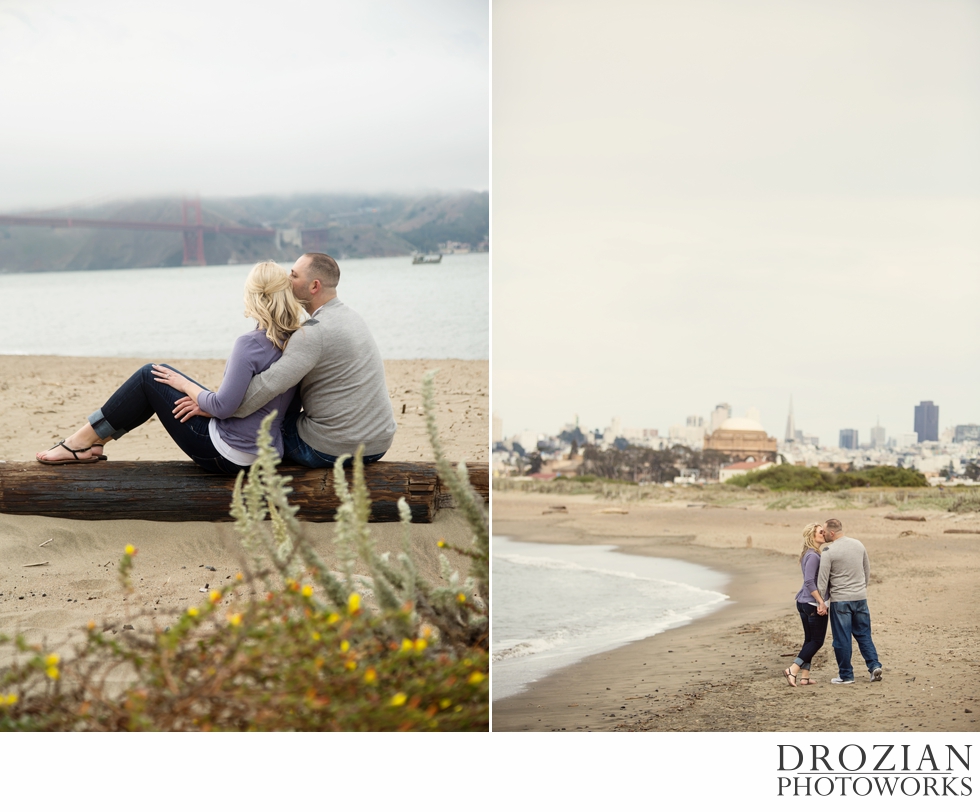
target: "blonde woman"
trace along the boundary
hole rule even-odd
[[[39,462],[51,465],[97,462],[106,459],[102,452],[105,442],[121,437],[156,415],[178,446],[197,464],[210,472],[233,475],[249,466],[256,458],[256,437],[261,420],[273,410],[278,412],[272,427],[273,442],[280,455],[283,451],[280,426],[296,390],[295,386],[283,392],[246,418],[231,418],[241,403],[252,377],[266,369],[279,358],[290,336],[303,322],[303,310],[295,296],[285,269],[273,262],[262,262],[253,267],[245,283],[245,315],[256,320],[257,328],[237,338],[228,360],[222,382],[217,392],[211,392],[167,365],[147,364],[135,373],[73,434],[49,450],[36,455]],[[181,422],[174,414],[176,401],[182,394],[193,399],[201,412]]]
[[[804,541],[799,561],[803,575],[803,585],[796,597],[797,608],[803,624],[804,634],[804,643],[797,657],[784,674],[790,686],[815,684],[810,677],[811,662],[813,657],[823,645],[828,624],[827,605],[816,584],[820,563],[821,549],[825,542],[823,526],[812,522],[803,529]]]

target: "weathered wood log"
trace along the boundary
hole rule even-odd
[[[883,517],[888,520],[905,521],[925,522],[926,518],[922,516],[912,515],[904,515],[888,514]]]
[[[976,535],[980,534],[980,529],[945,529],[943,532],[946,534],[967,534]]]
[[[0,462],[0,513],[89,520],[134,519],[157,521],[232,521],[229,512],[235,478],[208,473],[191,462],[102,462],[94,464],[49,466],[33,462]],[[452,507],[452,499],[433,462],[379,462],[365,466],[365,480],[372,500],[370,522],[398,521],[397,499],[404,496],[410,508],[413,522],[431,522],[439,507]],[[298,519],[314,522],[333,521],[340,503],[333,488],[333,470],[280,466],[280,473],[292,476],[290,502],[299,507]],[[485,501],[489,498],[489,465],[479,463],[467,465],[472,485]],[[353,473],[347,470],[347,481],[352,483]]]

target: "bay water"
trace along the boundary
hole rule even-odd
[[[244,281],[253,266],[249,265],[0,274],[0,354],[156,358],[226,358],[238,336],[255,326],[243,316]],[[489,253],[446,255],[440,264],[412,265],[410,256],[342,260],[339,298],[365,319],[385,359],[444,359],[480,360],[489,358]]]
[[[590,656],[680,626],[729,604],[727,596],[721,592],[729,576],[705,567],[676,560],[624,554],[611,545],[531,544],[495,535],[492,540],[492,701],[520,693],[529,683]]]

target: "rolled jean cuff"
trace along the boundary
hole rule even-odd
[[[100,439],[104,439],[111,438],[117,440],[127,433],[125,430],[116,430],[103,414],[102,409],[98,409],[88,417],[88,421]]]
[[[811,670],[811,662],[805,662],[798,657],[794,659],[794,663],[798,665],[801,670]]]

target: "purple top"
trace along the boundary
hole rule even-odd
[[[201,409],[210,413],[217,419],[217,428],[220,436],[230,447],[252,454],[257,453],[256,438],[261,421],[274,409],[278,411],[271,427],[272,441],[279,455],[283,455],[283,444],[281,426],[286,411],[296,391],[296,386],[291,387],[245,418],[231,418],[241,404],[253,376],[265,370],[283,354],[268,338],[264,331],[256,329],[239,337],[236,341],[226,365],[222,382],[217,392],[204,391],[199,396],[198,402]]]
[[[816,603],[811,593],[817,590],[816,580],[820,565],[821,555],[813,550],[809,550],[805,553],[801,563],[801,567],[803,574],[803,587],[797,595],[795,600],[799,603]]]

